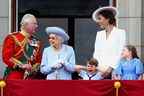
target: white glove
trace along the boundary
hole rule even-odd
[[[60,59],[58,60],[58,64],[62,64],[63,65],[64,64],[64,60]]]
[[[30,71],[32,68],[33,67],[29,64],[22,64],[24,65],[19,65],[19,67],[23,69],[28,70]]]
[[[54,69],[60,69],[63,65],[61,63],[57,63],[59,64],[55,64],[54,66],[51,67]]]

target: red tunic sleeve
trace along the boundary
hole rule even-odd
[[[10,59],[13,57],[14,53],[15,43],[13,38],[9,35],[5,38],[3,45],[2,53],[2,57],[5,64],[9,67],[14,67],[15,64],[13,62],[12,63]]]

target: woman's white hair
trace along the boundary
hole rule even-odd
[[[61,42],[62,43],[64,43],[64,39],[60,36],[56,34],[56,35]]]
[[[32,18],[35,18],[35,16],[31,14],[25,14],[22,19],[20,24],[23,25],[28,22],[30,22],[28,21]]]

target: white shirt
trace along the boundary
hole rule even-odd
[[[83,78],[83,80],[102,80],[104,78],[102,77],[100,72],[96,72],[92,74],[89,73],[89,72],[82,70],[81,70],[79,74],[79,76]]]
[[[117,66],[118,62],[120,59],[120,55],[122,51],[122,50],[124,47],[126,42],[126,38],[125,31],[121,29],[119,29],[115,27],[114,27],[107,39],[106,38],[106,30],[104,30],[97,32],[97,34],[95,44],[95,48],[94,52],[93,57],[98,60],[99,64],[98,65],[98,69],[103,72],[104,72],[110,67],[115,69]]]

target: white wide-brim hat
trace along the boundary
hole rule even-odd
[[[49,34],[55,34],[62,37],[64,40],[64,41],[68,41],[69,40],[69,36],[68,35],[65,31],[65,30],[59,27],[48,27],[46,28],[46,32],[49,36]]]
[[[116,18],[118,14],[117,8],[110,6],[105,6],[107,7],[102,7],[94,11],[92,15],[92,19],[95,21],[97,21],[97,17],[99,13],[100,12],[104,10],[107,10],[112,11],[113,14]]]

